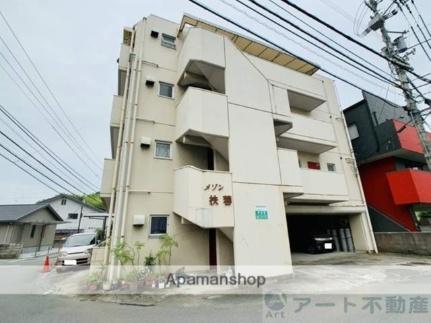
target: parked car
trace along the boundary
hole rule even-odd
[[[335,247],[334,238],[329,234],[313,234],[308,236],[307,243],[307,249],[306,251],[310,253],[320,253],[331,252],[335,251]]]
[[[76,266],[89,265],[91,258],[92,248],[98,243],[97,238],[95,233],[80,233],[78,234],[74,234],[68,237],[65,242],[64,246],[60,249],[58,257],[56,263],[56,267],[57,271],[61,271],[67,267]]]

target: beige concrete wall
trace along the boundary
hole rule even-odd
[[[222,231],[218,230],[216,231],[217,255],[217,264],[220,266],[233,266],[235,263],[234,258],[234,254],[233,243]],[[222,268],[225,269],[227,268]]]

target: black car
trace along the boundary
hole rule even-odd
[[[334,238],[329,234],[312,234],[307,237],[306,246],[306,250],[303,250],[309,253],[322,253],[331,252],[335,251],[335,247]]]

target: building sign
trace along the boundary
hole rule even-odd
[[[221,203],[225,205],[226,206],[231,206],[232,202],[232,196],[230,195],[222,195],[223,193],[222,192],[224,188],[224,186],[219,184],[208,184],[202,189],[205,191],[209,191],[210,193],[208,201],[210,206],[216,206],[220,204]]]
[[[267,206],[256,206],[255,211],[255,218],[258,220],[267,220],[268,218],[268,211],[266,207]]]

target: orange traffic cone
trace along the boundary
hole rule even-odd
[[[50,270],[50,263],[49,258],[50,257],[46,256],[43,264],[43,270],[41,271],[45,272],[49,272]]]

